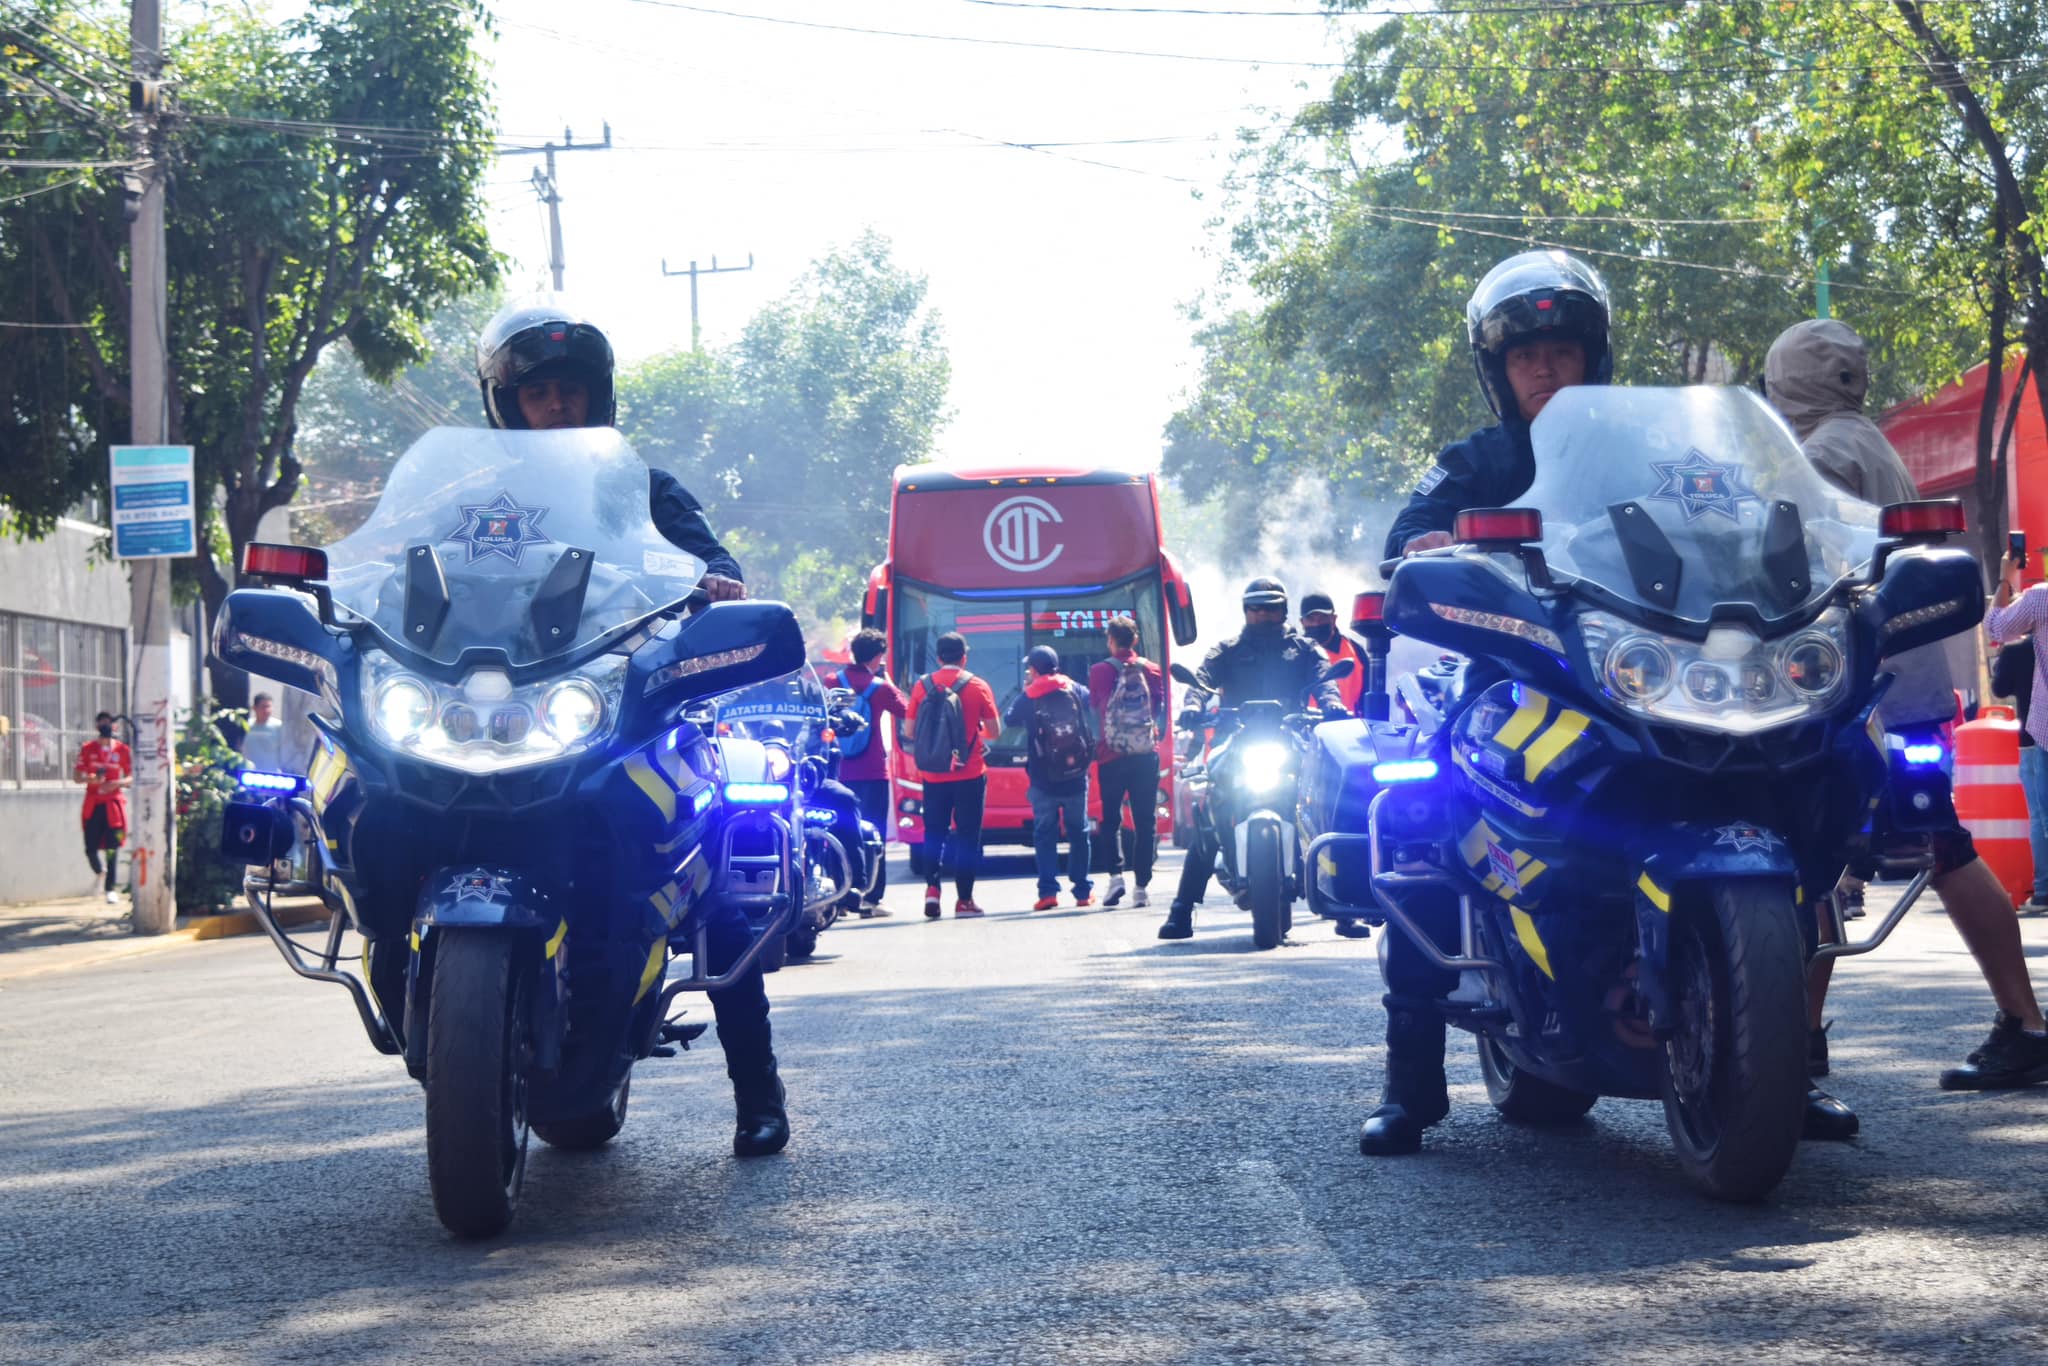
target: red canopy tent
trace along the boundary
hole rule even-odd
[[[1878,422],[1899,453],[1924,497],[1967,495],[1975,472],[1979,416],[1989,364],[1981,364],[1966,373],[1960,381],[1889,410]],[[2009,461],[2008,523],[2012,530],[2027,532],[2030,552],[2048,550],[2048,436],[2035,386],[2029,377],[2015,428]],[[2031,582],[2043,579],[2041,556],[2031,552],[2026,577]],[[2020,361],[2016,358],[2008,368],[2005,401],[2011,402],[2012,385],[2019,379]]]

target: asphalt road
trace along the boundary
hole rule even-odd
[[[341,992],[292,978],[260,939],[204,944],[6,983],[0,1010],[0,1361],[663,1361],[685,1362],[1646,1360],[2037,1362],[2048,1358],[2048,1089],[1993,1097],[1942,1094],[1933,1075],[1978,1043],[1990,1019],[1985,990],[1941,915],[1915,912],[1887,950],[1837,972],[1834,1083],[1865,1120],[1859,1142],[1806,1148],[1780,1191],[1762,1207],[1716,1206],[1680,1185],[1655,1105],[1603,1101],[1583,1124],[1545,1133],[1506,1126],[1487,1107],[1468,1039],[1453,1034],[1453,1116],[1415,1159],[1361,1159],[1355,1133],[1377,1090],[1379,1017],[1373,953],[1311,921],[1277,952],[1252,952],[1248,917],[1210,901],[1184,945],[1153,939],[1162,907],[924,922],[899,882],[896,918],[835,927],[817,959],[769,979],[796,1137],[784,1156],[742,1163],[729,1156],[731,1102],[715,1043],[638,1071],[627,1131],[594,1156],[534,1149],[512,1232],[485,1245],[454,1242],[435,1221],[425,1183],[421,1096],[397,1063],[370,1051]],[[984,879],[984,906],[1027,906],[1028,880]],[[2037,980],[2048,988],[2048,924],[2024,922]]]

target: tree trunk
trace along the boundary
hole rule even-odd
[[[1989,345],[1984,390],[1979,411],[1973,486],[1975,522],[1980,538],[1980,559],[1989,583],[1993,583],[2005,541],[2007,517],[2007,483],[2004,453],[1996,441],[2004,391],[2004,358],[2007,347],[2011,291],[2007,268],[2007,222],[2002,208],[1994,211],[1993,265],[1988,323]]]

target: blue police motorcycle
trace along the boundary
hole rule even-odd
[[[1889,934],[1926,880],[1925,871],[1871,939],[1854,945],[1819,911],[1883,801],[1894,832],[1941,825],[1946,786],[1925,776],[1943,756],[1929,736],[1903,745],[1873,718],[1892,676],[1881,661],[1971,627],[1982,617],[1982,579],[1974,556],[1942,543],[1961,523],[1955,504],[1861,505],[1820,480],[1776,414],[1746,390],[1579,387],[1555,396],[1532,428],[1538,474],[1525,508],[1464,513],[1453,546],[1400,560],[1384,596],[1385,627],[1464,656],[1430,685],[1398,688],[1408,715],[1389,720],[1383,692],[1364,720],[1317,728],[1301,808],[1310,907],[1325,917],[1392,926],[1421,956],[1434,1010],[1475,1035],[1490,1098],[1503,1116],[1532,1123],[1578,1117],[1603,1096],[1660,1100],[1683,1171],[1711,1195],[1757,1200],[1780,1181],[1798,1146],[1807,1083],[1805,969],[1809,956],[1867,952]]]
[[[787,933],[769,944],[763,959],[766,970],[776,971],[789,960],[806,960],[814,955],[821,935],[843,915],[854,912],[879,875],[884,845],[878,828],[861,817],[856,795],[837,779],[840,758],[838,738],[865,727],[868,722],[851,706],[852,694],[842,689],[827,690],[809,665],[790,677],[756,685],[716,700],[715,715],[719,732],[775,746],[788,755],[799,780],[789,820],[802,834],[803,898]]]
[[[568,1149],[601,1145],[624,1124],[634,1065],[705,1029],[666,1017],[679,994],[717,989],[742,977],[799,907],[802,790],[786,750],[710,732],[703,699],[801,668],[806,652],[793,614],[778,602],[720,603],[688,616],[704,566],[663,538],[649,517],[649,469],[612,429],[541,432],[438,429],[424,435],[393,468],[375,512],[359,530],[327,550],[251,545],[244,571],[278,586],[232,592],[218,615],[212,648],[221,660],[318,695],[318,743],[308,778],[250,773],[223,821],[222,854],[250,867],[250,902],[294,972],[346,988],[376,1048],[399,1056],[425,1090],[428,1175],[438,1216],[458,1235],[494,1235],[510,1221],[522,1183],[529,1133]],[[268,904],[276,892],[318,896],[331,913],[323,943],[288,936]],[[361,937],[359,962],[343,955],[347,932]]]

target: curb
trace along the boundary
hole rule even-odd
[[[81,969],[206,941],[264,933],[253,911],[243,910],[210,916],[184,918],[177,927],[161,935],[87,940],[20,950],[0,957],[0,984],[48,974]],[[277,906],[274,912],[281,925],[287,928],[324,922],[329,914],[318,902],[310,899]]]
[[[242,910],[191,918],[174,933],[198,941],[265,933],[253,911]],[[309,900],[301,903],[281,904],[274,907],[273,914],[283,928],[326,922],[330,913],[317,902]]]

